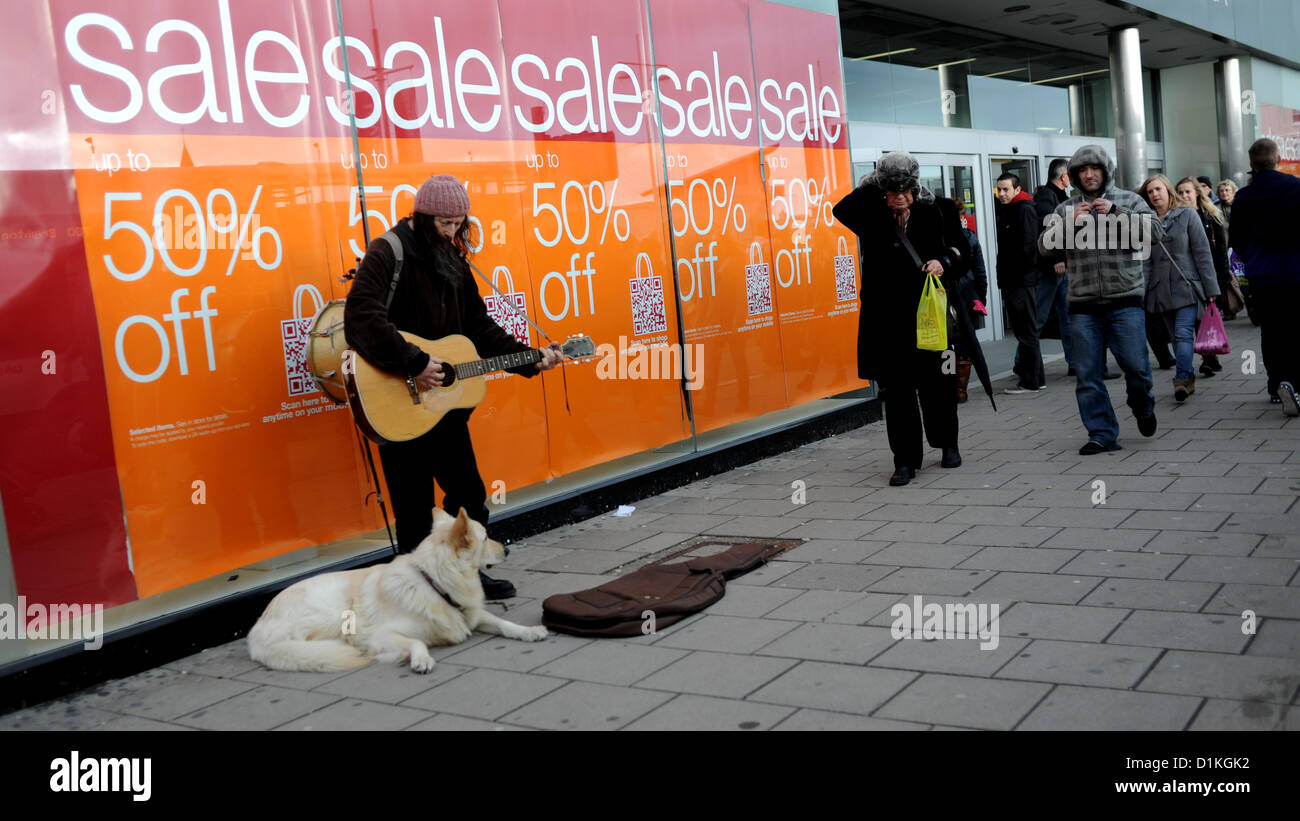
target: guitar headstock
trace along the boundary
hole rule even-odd
[[[565,359],[579,359],[594,356],[596,352],[596,346],[591,338],[583,335],[573,335],[560,347]]]

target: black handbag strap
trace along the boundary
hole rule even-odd
[[[907,237],[902,227],[895,220],[893,226],[896,234],[903,246],[908,252],[917,268],[923,271],[924,265],[919,256]]]

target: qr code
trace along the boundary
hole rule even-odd
[[[661,276],[636,277],[630,280],[634,336],[667,331],[666,309]]]
[[[502,328],[509,333],[522,344],[529,345],[529,333],[527,321],[524,315],[525,307],[525,295],[521,292],[510,292],[503,296],[509,298],[509,303],[501,296],[494,294],[486,296],[484,300],[488,315]],[[516,310],[511,310],[510,305],[513,305]]]
[[[746,277],[748,316],[754,316],[772,312],[772,294],[769,264],[765,262],[757,264],[746,265]]]
[[[836,292],[836,298],[838,302],[844,302],[851,301],[857,298],[857,282],[853,255],[838,255],[834,257]]]
[[[295,396],[319,392],[319,387],[310,373],[307,362],[307,347],[311,322],[310,318],[281,320],[282,343],[285,357],[285,367],[289,396]]]

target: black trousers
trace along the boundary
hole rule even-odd
[[[1003,297],[1012,330],[1018,342],[1014,371],[1018,377],[1020,386],[1035,389],[1045,385],[1045,378],[1038,329],[1036,287],[1002,288]]]
[[[471,519],[487,525],[486,489],[478,470],[467,424],[471,410],[451,410],[429,433],[412,441],[382,445],[379,449],[389,494],[389,500],[396,522],[396,532],[399,552],[406,553],[415,549],[432,530],[435,480],[445,493],[443,510],[455,517],[463,507]]]
[[[1252,285],[1252,314],[1260,320],[1262,359],[1267,373],[1269,394],[1275,394],[1280,383],[1286,381],[1300,391],[1300,321],[1296,320],[1300,312],[1300,283]]]
[[[956,447],[958,431],[956,394],[956,373],[943,373],[943,352],[914,350],[908,368],[905,363],[877,381],[884,407],[888,439],[896,468],[904,466],[919,470],[923,461],[922,422],[926,441],[934,448]]]

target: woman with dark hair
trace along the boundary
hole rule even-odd
[[[413,215],[393,228],[403,247],[403,261],[396,287],[390,291],[396,265],[394,250],[384,238],[373,239],[359,268],[345,306],[345,337],[357,353],[377,368],[403,378],[414,379],[422,391],[443,385],[443,364],[398,333],[405,330],[430,340],[462,333],[473,342],[481,358],[529,350],[488,316],[468,261],[471,245],[470,201],[464,185],[451,175],[434,175],[425,182],[416,195]],[[429,432],[414,440],[380,445],[380,453],[395,519],[399,552],[411,552],[431,532],[435,479],[444,492],[443,509],[454,517],[463,508],[470,518],[487,525],[486,489],[479,473],[467,425],[472,409],[450,410]],[[556,350],[546,348],[541,362],[509,370],[526,377],[557,366],[562,358]],[[516,594],[512,583],[481,575],[487,599],[507,598]]]
[[[942,451],[942,468],[960,467],[956,402],[956,352],[922,350],[917,347],[917,309],[928,274],[938,274],[948,295],[949,310],[958,327],[949,336],[950,348],[956,335],[966,337],[974,366],[992,400],[990,384],[981,349],[975,337],[969,304],[959,296],[958,282],[967,271],[969,252],[955,208],[936,203],[932,194],[920,186],[918,161],[904,151],[882,155],[874,172],[834,207],[834,217],[859,236],[864,262],[858,342],[858,376],[877,382],[884,404],[888,437],[896,468],[888,483],[899,487],[912,481],[923,462],[922,419],[925,441]]]

